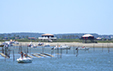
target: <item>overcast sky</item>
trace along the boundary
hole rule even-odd
[[[0,33],[5,33],[24,32],[31,32],[48,33],[52,34],[65,33],[90,33],[105,34],[110,35],[108,34],[113,34],[113,0],[0,0]]]

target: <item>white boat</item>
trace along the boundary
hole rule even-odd
[[[44,44],[42,43],[38,43],[38,46],[42,46]]]
[[[20,63],[31,63],[32,61],[32,59],[28,57],[25,57],[21,58],[21,57],[17,59],[17,62]]]
[[[34,44],[34,46],[31,41],[30,44],[26,45],[29,47],[34,48],[38,47]]]
[[[51,49],[70,49],[70,47],[66,45],[62,45],[64,46],[56,46]]]
[[[5,47],[9,47],[13,46],[12,42],[8,41],[4,41],[6,42],[2,43]]]
[[[89,50],[89,47],[82,46],[84,47],[80,47],[77,49],[82,50]]]
[[[51,47],[49,46],[51,45],[48,44],[44,45],[44,47]]]
[[[31,48],[36,48],[38,47],[34,44],[35,45],[31,45]]]

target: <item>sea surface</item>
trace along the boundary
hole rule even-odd
[[[51,50],[51,47],[46,47],[28,48],[29,52],[30,55],[36,53],[40,53],[44,52],[45,53],[51,54],[55,57],[48,57],[50,56],[38,58],[36,57],[32,58],[32,63],[19,63],[15,60],[21,56],[20,55],[18,52],[19,51],[19,47],[10,47],[10,48],[12,51],[10,53],[10,57],[11,55],[10,59],[5,59],[4,57],[0,56],[0,71],[113,71],[113,48],[110,48],[110,51],[108,51],[108,48],[91,48],[88,50],[80,50],[77,52],[73,47],[69,50]],[[21,50],[24,52],[26,52],[26,47],[25,47]],[[14,59],[15,59],[13,62],[13,51],[14,49]]]

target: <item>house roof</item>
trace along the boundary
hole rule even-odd
[[[86,34],[81,37],[94,37],[94,36],[90,34]]]
[[[52,34],[42,34],[42,36],[55,36]]]

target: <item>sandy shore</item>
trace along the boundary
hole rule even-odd
[[[50,46],[63,45],[73,46],[78,47],[78,46],[83,47],[81,46],[92,47],[109,47],[113,48],[113,43],[85,43],[71,42],[51,42],[53,43],[47,42],[41,42],[45,44],[43,45],[49,44]],[[27,45],[31,42],[19,42],[19,45]],[[32,42],[33,44],[38,45],[39,42]],[[0,42],[1,45],[3,42]]]
[[[85,43],[71,42],[55,42],[49,43],[51,42],[47,43],[49,42],[44,42],[43,41],[44,45],[48,44],[52,46],[61,45],[75,46],[77,47],[80,46],[93,47],[109,47],[113,48],[113,43]],[[31,42],[20,42],[20,44],[25,45],[29,44]],[[33,44],[38,45],[39,42],[32,42]]]

